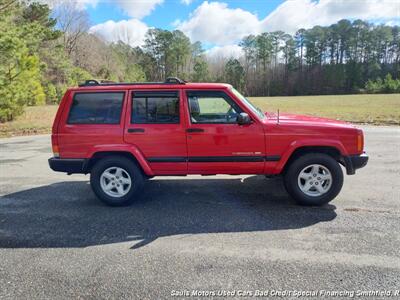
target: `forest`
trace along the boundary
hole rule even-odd
[[[52,10],[46,5],[30,1],[0,0],[0,122],[10,121],[23,112],[25,106],[58,103],[67,87],[77,85],[87,79],[96,79],[122,82],[161,81],[172,75],[192,82],[228,82],[248,96],[311,95],[369,93],[400,93],[400,26],[377,25],[360,20],[343,20],[326,27],[318,26],[308,29],[300,29],[293,35],[278,31],[244,37],[239,44],[244,53],[240,58],[210,57],[199,42],[193,42],[182,32],[178,30],[149,29],[143,46],[134,48],[122,42],[110,44],[89,32],[90,22],[85,11],[77,10],[73,4],[67,2]]]

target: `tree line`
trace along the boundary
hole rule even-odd
[[[399,26],[374,25],[367,22],[342,20],[328,27],[316,26],[310,29],[300,29],[294,36],[280,31],[247,36],[239,44],[243,51],[243,56],[239,58],[211,57],[207,55],[200,42],[193,42],[182,32],[178,30],[149,29],[142,47],[132,47],[122,42],[108,44],[94,34],[89,34],[90,22],[85,11],[77,10],[72,2],[66,2],[52,10],[46,5],[28,1],[0,0],[0,122],[11,120],[23,112],[24,106],[48,103],[58,103],[68,86],[75,86],[85,80],[93,78],[114,81],[136,82],[141,81],[161,81],[170,76],[177,76],[190,81],[198,82],[205,81],[230,83],[247,95],[256,96],[355,93],[365,90],[369,92],[400,92],[399,68],[400,48],[400,33]]]
[[[400,26],[375,25],[361,20],[350,21],[342,20],[329,26],[316,26],[310,29],[300,29],[293,35],[287,34],[281,31],[263,33],[257,36],[251,35],[244,38],[240,43],[244,53],[242,64],[244,68],[244,88],[247,93],[254,95],[300,95],[357,93],[366,87],[367,80],[374,80],[384,77],[389,74],[390,78],[399,79],[400,47]],[[400,85],[390,92],[399,92]]]

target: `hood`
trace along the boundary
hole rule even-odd
[[[348,127],[355,128],[352,124],[343,121],[326,118],[319,117],[307,115],[292,114],[286,113],[279,113],[279,123],[285,124],[289,124],[293,123],[294,124],[314,126],[319,126]],[[264,114],[266,114],[268,121],[273,122],[278,122],[278,113],[272,113],[268,112]]]

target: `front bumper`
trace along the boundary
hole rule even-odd
[[[367,164],[369,158],[367,154],[364,153],[360,155],[356,155],[346,156],[344,158],[344,164],[346,168],[346,171],[348,175],[352,175],[355,174],[355,170],[362,168]]]
[[[57,158],[53,157],[48,160],[50,168],[54,171],[61,172],[65,172],[69,174],[77,173],[86,174],[87,166],[87,159],[65,159]]]

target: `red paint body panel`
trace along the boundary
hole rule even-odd
[[[90,157],[93,147],[98,147],[102,145],[124,145],[123,132],[125,120],[126,103],[127,99],[127,93],[125,93],[124,103],[122,107],[121,120],[119,124],[67,124],[68,117],[72,101],[75,91],[71,91],[67,98],[63,99],[62,105],[66,107],[59,118],[58,134],[58,139],[60,150],[60,158],[85,158]],[[86,92],[95,92],[97,89],[85,89]],[[107,91],[119,91],[124,92],[124,89],[115,90],[107,89]]]
[[[265,138],[263,127],[261,124],[254,123],[249,125],[239,126],[236,124],[191,124],[190,128],[201,128],[205,132],[199,132],[189,133],[187,142],[188,148],[188,157],[241,156],[252,155],[265,156]],[[224,163],[194,162],[188,162],[188,170],[190,174],[205,173],[203,172],[236,174],[245,173],[263,173],[264,167],[264,161],[259,162],[236,162]]]
[[[363,133],[349,123],[322,118],[289,114],[280,114],[279,120],[276,114],[267,113],[263,119],[245,106],[230,90],[230,86],[225,84],[188,83],[167,85],[157,84],[151,85],[95,86],[70,89],[63,98],[53,124],[52,143],[58,143],[61,158],[91,158],[96,152],[106,152],[121,151],[128,152],[135,156],[144,171],[148,175],[226,174],[279,174],[294,151],[302,147],[331,147],[337,149],[343,156],[360,154],[364,151],[357,146],[357,137]],[[186,90],[202,90],[223,91],[245,111],[252,119],[252,124],[242,126],[237,124],[191,124],[186,94]],[[73,96],[76,91],[83,92],[106,91],[125,92],[120,124],[76,125],[66,124]],[[180,124],[131,124],[132,91],[178,91],[180,96]],[[257,161],[209,161],[205,162],[191,161],[190,158],[207,157],[215,158],[232,156],[237,157],[257,157],[268,158]],[[155,162],[151,158],[170,158],[178,157],[187,159],[177,162]],[[190,128],[202,128],[203,132],[186,132]],[[129,133],[127,129],[137,129],[142,128],[144,132]]]
[[[167,89],[163,88],[156,91],[178,91],[180,94],[180,116],[182,116],[179,124],[131,124],[132,102],[132,95],[135,90],[130,91],[128,103],[125,117],[126,121],[123,140],[126,143],[134,145],[142,151],[144,158],[161,157],[187,157],[186,128],[186,121],[184,117],[184,109],[181,89],[175,89],[171,88]],[[187,162],[162,163],[150,163],[151,169],[157,174],[186,174],[187,170]],[[127,129],[139,129],[139,128],[144,130],[144,132],[139,132],[129,133]],[[140,91],[154,91],[154,89],[145,89],[141,88]]]

